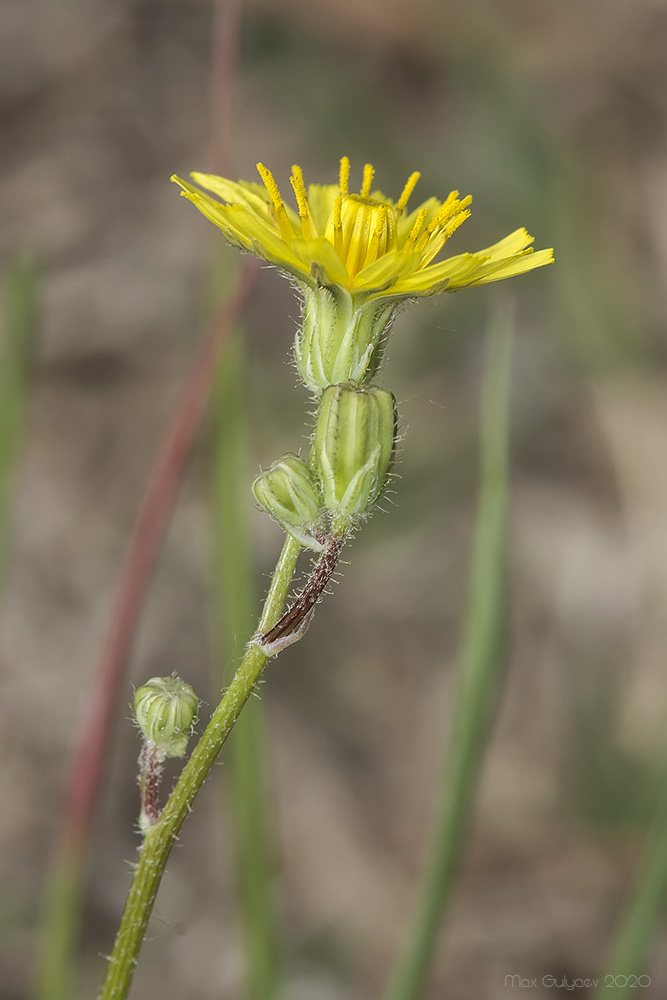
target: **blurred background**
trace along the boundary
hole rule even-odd
[[[423,172],[415,200],[459,190],[474,195],[473,216],[451,241],[451,252],[479,249],[523,225],[556,254],[556,265],[506,283],[517,311],[512,428],[510,657],[506,684],[484,774],[475,829],[427,1000],[493,1000],[507,995],[505,976],[596,976],[635,878],[665,761],[667,609],[667,5],[661,0],[542,1],[246,0],[240,37],[234,175],[254,180],[257,159],[272,169],[285,195],[293,161],[311,181],[336,182],[339,157],[350,155],[355,183],[370,160],[380,189],[396,198],[411,170]],[[158,445],[202,336],[216,233],[169,183],[170,173],[212,169],[209,106],[213,9],[211,0],[5,0],[0,19],[0,258],[4,273],[20,251],[38,262],[39,313],[18,455],[11,481],[11,518],[0,607],[0,998],[28,998],[42,890],[53,846],[68,756],[81,720],[123,553]],[[378,996],[410,909],[452,717],[452,693],[476,502],[478,405],[483,334],[496,291],[493,286],[427,301],[398,315],[380,381],[398,397],[404,436],[394,506],[375,516],[351,547],[339,587],[320,607],[307,638],[269,668],[261,692],[266,714],[277,887],[289,965],[289,1000],[357,1000]],[[209,1000],[240,996],[242,970],[231,837],[217,779],[206,785],[172,858],[131,996]],[[121,706],[146,677],[177,671],[215,705],[209,424],[199,435],[146,606]],[[304,442],[303,412],[308,402],[288,358],[299,306],[287,281],[264,268],[247,309],[249,474]],[[95,996],[123,905],[137,844],[136,734],[122,710],[94,843],[81,958],[80,998]],[[254,508],[249,490],[258,601],[281,544],[280,530]],[[667,995],[667,933],[662,931],[643,970],[653,982],[641,995]],[[554,987],[531,996],[574,995]]]

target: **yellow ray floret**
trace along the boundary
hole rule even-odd
[[[553,262],[553,250],[532,251],[533,238],[522,228],[486,249],[433,262],[451,235],[470,215],[471,196],[461,198],[455,190],[442,202],[433,197],[407,214],[407,204],[420,176],[416,171],[409,178],[397,203],[372,189],[375,168],[366,164],[359,194],[350,194],[350,163],[347,157],[341,158],[338,185],[305,185],[301,168],[294,165],[290,180],[296,198],[297,212],[285,204],[273,175],[262,163],[256,165],[264,185],[198,173],[191,174],[198,187],[176,176],[172,178],[202,213],[220,229],[228,241],[277,266],[306,286],[337,285],[362,298],[399,298],[420,296],[500,280]]]

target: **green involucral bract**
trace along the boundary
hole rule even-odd
[[[311,453],[311,463],[320,480],[324,505],[330,513],[334,531],[346,531],[367,514],[379,497],[385,485],[394,457],[396,430],[396,414],[395,401],[392,393],[372,386],[365,388],[350,384],[327,387],[321,398]]]
[[[383,335],[390,325],[396,310],[396,303],[354,296],[340,286],[319,285],[315,290],[303,285],[302,324],[295,337],[294,352],[297,368],[306,386],[318,396],[328,386],[351,381],[364,384],[370,381],[378,368],[382,353]]]

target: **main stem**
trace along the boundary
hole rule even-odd
[[[254,263],[246,266],[238,285],[217,309],[188,376],[151,473],[121,569],[109,623],[80,732],[69,768],[60,834],[46,892],[44,924],[40,937],[41,952],[36,971],[35,994],[38,1000],[69,1000],[73,993],[74,959],[81,918],[82,895],[90,835],[119,692],[124,679],[129,647],[133,639],[151,573],[186,460],[206,404],[218,356],[245,303],[257,272]]]
[[[159,822],[147,833],[132,883],[99,1000],[126,1000],[141,947],[164,870],[174,842],[197,794],[209,772],[243,707],[251,694],[268,658],[258,645],[252,643],[248,647],[241,663],[207,727],[194,749],[162,812]],[[258,634],[263,634],[279,617],[290,587],[300,549],[299,543],[288,535],[275,570],[258,627]]]

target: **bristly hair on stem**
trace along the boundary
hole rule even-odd
[[[326,547],[316,563],[306,584],[292,605],[271,629],[259,637],[257,643],[262,648],[268,650],[275,646],[276,650],[283,647],[293,636],[300,638],[305,630],[302,626],[307,626],[314,608],[321,597],[336,568],[343,547],[348,537],[346,534],[336,534],[329,538]]]
[[[139,758],[140,773],[139,780],[141,795],[141,810],[139,825],[144,832],[158,822],[160,814],[159,801],[159,791],[162,775],[164,758],[153,744],[144,743]]]

